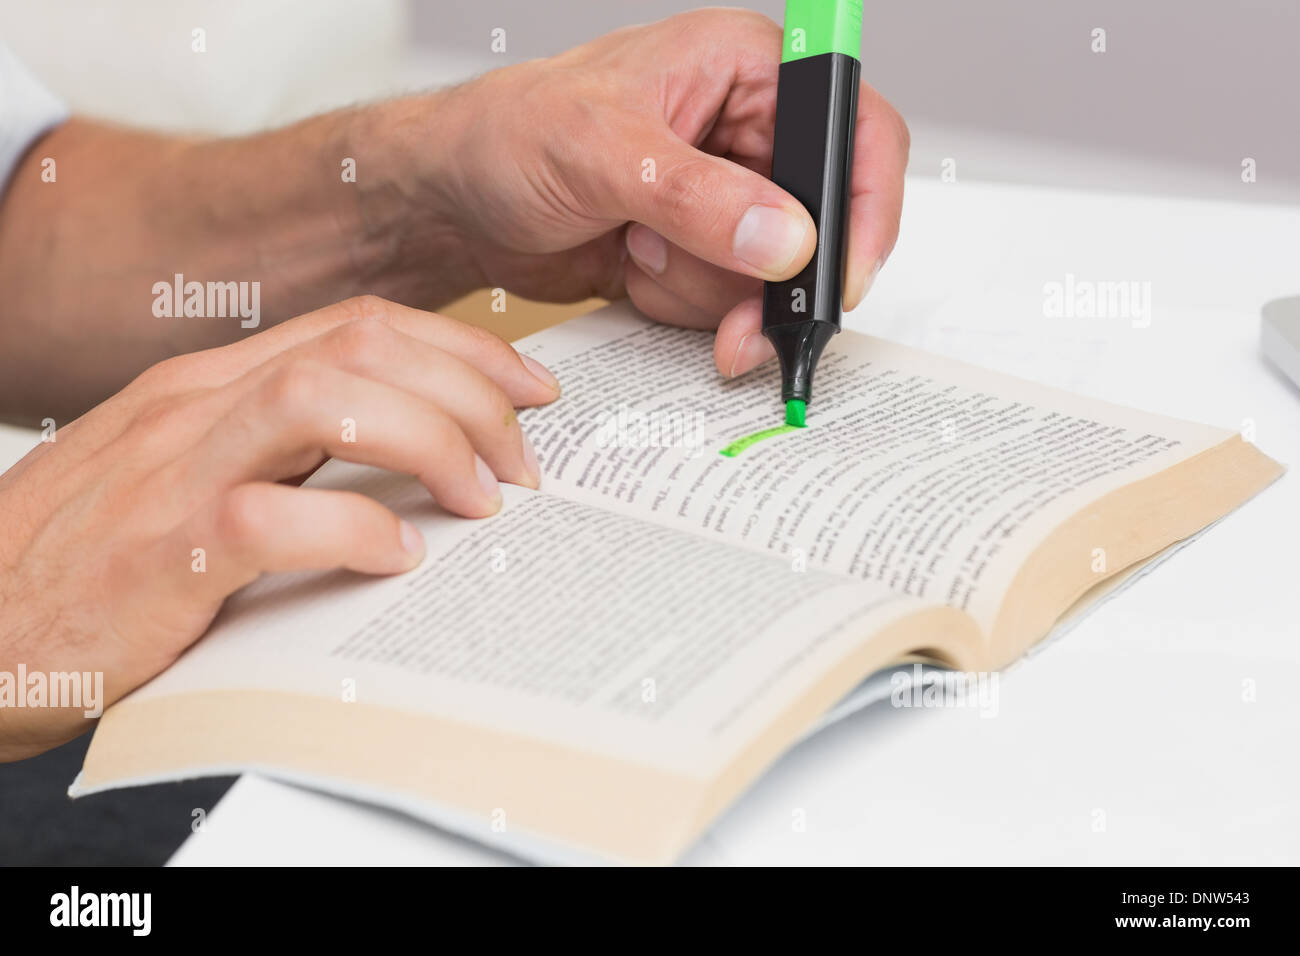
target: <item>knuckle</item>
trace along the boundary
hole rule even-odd
[[[188,356],[178,356],[163,360],[151,366],[135,378],[131,387],[136,391],[152,394],[171,390],[190,377]]]
[[[323,369],[318,363],[302,359],[295,359],[288,362],[270,375],[264,387],[264,398],[267,405],[281,415],[296,418],[316,405],[323,395],[324,378]]]
[[[716,197],[723,194],[722,186],[711,163],[697,159],[688,159],[675,164],[661,180],[658,198],[662,214],[669,227],[678,231],[686,231],[699,226],[701,217],[706,217],[710,226],[718,219],[714,204]]]
[[[717,55],[719,37],[725,38],[729,43],[740,37],[747,40],[751,37],[757,38],[762,46],[770,48],[774,35],[778,44],[784,29],[767,15],[752,10],[726,7],[709,7],[684,13],[676,17],[681,45],[692,45],[703,55],[713,57]]]
[[[491,421],[498,426],[503,423],[512,423],[515,419],[515,411],[514,404],[506,393],[494,383],[489,383],[486,395],[486,406],[491,417]]]
[[[781,43],[784,31],[783,25],[767,15],[754,11],[744,11],[752,18],[754,28],[771,38],[775,38],[777,45]]]
[[[903,154],[905,159],[910,156],[911,139],[910,130],[904,118],[897,110],[892,110],[896,124]]]
[[[387,320],[391,314],[391,302],[377,295],[370,293],[364,293],[350,298],[341,303],[341,307],[345,315],[354,320],[370,319],[382,322]]]
[[[180,414],[180,408],[177,403],[164,399],[150,402],[141,407],[132,417],[130,427],[137,436],[150,437],[166,435],[177,421]]]
[[[265,496],[257,485],[242,485],[227,492],[220,501],[215,518],[215,529],[219,539],[236,549],[246,546],[255,539],[268,525],[268,519],[275,517],[267,513]]]
[[[783,34],[783,27],[767,15],[757,11],[746,9],[724,9],[711,11],[717,15],[719,22],[719,28],[725,32],[732,32],[741,28],[747,29],[765,37],[775,35],[779,37]]]
[[[466,325],[466,335],[471,354],[484,357],[496,357],[503,356],[514,351],[512,347],[502,338],[497,334],[489,329],[475,325]]]
[[[719,7],[706,7],[682,13],[682,22],[692,29],[711,28],[725,33],[730,31],[742,23],[751,23],[766,17],[749,10]]]
[[[391,327],[372,315],[353,319],[327,337],[332,351],[331,358],[368,368],[381,367],[390,361],[393,335]]]

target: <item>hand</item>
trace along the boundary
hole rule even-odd
[[[329,455],[418,476],[442,507],[461,516],[488,516],[502,504],[497,480],[537,487],[538,463],[515,417],[515,408],[547,403],[559,394],[551,373],[492,335],[443,317],[364,296],[300,317],[234,345],[168,360],[151,368],[121,392],[54,434],[0,478],[0,672],[103,672],[105,706],[164,669],[207,628],[226,596],[265,572],[342,567],[368,574],[403,573],[421,562],[425,547],[419,532],[370,498],[354,493],[294,487],[285,480],[311,472]],[[0,760],[21,758],[56,745],[88,729],[81,709],[0,709]],[[195,549],[203,549],[203,572],[194,570]]]
[[[712,9],[685,14],[652,25],[625,29],[553,58],[501,69],[449,93],[429,138],[447,166],[435,164],[415,193],[441,196],[486,283],[534,298],[569,301],[591,296],[618,297],[624,290],[644,313],[668,323],[718,330],[714,359],[723,375],[741,374],[773,354],[761,326],[761,280],[787,279],[802,270],[815,250],[815,227],[803,206],[769,180],[782,32],[770,19],[744,11]],[[859,96],[844,307],[852,310],[859,302],[897,239],[909,138],[904,121],[875,90],[863,83]],[[420,126],[419,118],[393,121],[404,132]],[[643,181],[647,161],[654,162],[654,182]]]

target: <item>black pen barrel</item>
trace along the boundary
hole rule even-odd
[[[790,280],[764,284],[763,333],[772,343],[782,364],[782,400],[810,401],[813,371],[826,342],[840,329],[841,321],[851,174],[860,68],[857,58],[832,52],[785,62],[780,66],[772,180],[805,205],[817,228],[817,249],[808,265]]]

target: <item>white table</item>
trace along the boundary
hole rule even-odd
[[[1300,864],[1299,696],[1294,687],[1300,653],[1295,547],[1300,541],[1300,479],[1289,475],[1088,618],[1068,636],[1001,681],[998,717],[983,720],[975,710],[866,710],[806,742],[787,756],[724,816],[685,863]],[[1300,209],[914,180],[909,181],[903,238],[871,297],[850,319],[851,326],[1005,371],[1158,412],[1235,428],[1249,422],[1262,449],[1287,464],[1300,463],[1300,392],[1257,356],[1259,308],[1267,299],[1300,293]],[[245,775],[174,857],[173,864],[498,864],[510,859],[401,816]],[[1150,281],[1153,307],[1150,327],[1136,329],[1128,319],[1045,319],[1043,285],[1071,274],[1080,279]],[[1253,681],[1255,701],[1243,700],[1245,681]],[[807,822],[802,833],[791,825],[796,810]]]

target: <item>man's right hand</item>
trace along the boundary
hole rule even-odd
[[[236,344],[167,360],[33,450],[0,479],[0,671],[103,672],[105,707],[161,671],[205,631],[226,597],[264,572],[342,567],[369,574],[395,574],[415,568],[425,554],[421,534],[377,502],[360,494],[297,487],[291,482],[333,457],[416,475],[445,510],[469,517],[491,516],[502,504],[497,479],[536,488],[540,479],[537,460],[515,417],[515,408],[548,403],[560,394],[551,373],[492,334],[441,316],[362,296],[303,316]],[[80,709],[0,709],[0,761],[34,755],[90,729]],[[195,549],[203,549],[203,571],[195,571]]]

